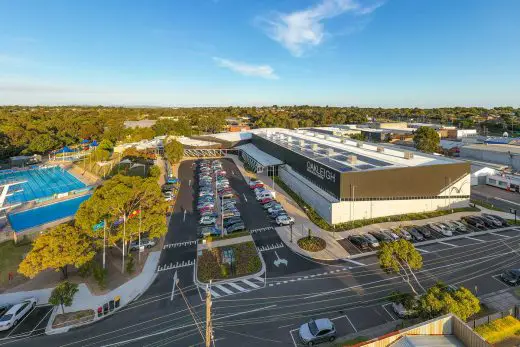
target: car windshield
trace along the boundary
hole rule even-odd
[[[314,321],[310,321],[308,324],[309,328],[310,331],[313,336],[316,336],[318,332],[318,329],[316,323]]]
[[[0,318],[0,322],[7,321],[9,321],[11,319],[12,315],[13,314],[7,314],[1,317]]]

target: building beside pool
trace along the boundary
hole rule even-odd
[[[334,224],[356,220],[412,213],[417,213],[469,206],[471,181],[470,163],[460,161],[440,156],[408,151],[394,146],[361,142],[342,137],[308,130],[260,129],[252,132],[250,143],[237,147],[243,160],[257,172],[276,175],[303,199],[323,218],[329,223]]]

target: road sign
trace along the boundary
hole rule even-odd
[[[280,264],[285,264],[283,265],[288,266],[288,261],[285,259],[284,258],[280,258],[276,251],[275,250],[275,254],[277,258],[278,259],[274,260],[274,265],[277,267],[279,267]]]

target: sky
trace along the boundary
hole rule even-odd
[[[313,105],[376,107],[520,106],[520,1],[516,0],[151,0],[45,0],[0,0],[0,105],[111,105],[144,106],[294,105],[298,104]]]

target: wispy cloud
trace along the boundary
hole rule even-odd
[[[274,70],[271,66],[267,65],[256,65],[248,64],[241,62],[233,61],[217,57],[213,57],[213,59],[217,64],[219,66],[230,70],[246,76],[259,77],[267,79],[278,79],[279,77],[275,74]]]
[[[257,21],[270,38],[280,43],[286,48],[295,56],[299,57],[308,49],[322,43],[326,32],[324,22],[328,19],[347,13],[361,16],[370,14],[382,5],[384,2],[373,3],[370,5],[363,5],[356,0],[323,0],[308,9],[287,13],[281,13],[277,12],[268,17],[258,17]]]

